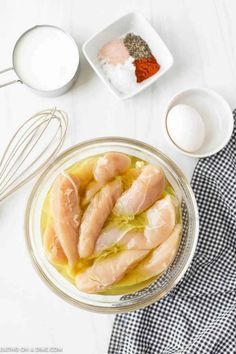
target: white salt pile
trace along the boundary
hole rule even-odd
[[[115,65],[110,64],[105,61],[101,61],[101,65],[106,76],[111,83],[120,93],[124,93],[127,94],[136,88],[137,84],[136,85],[135,67],[133,64],[133,58],[129,57],[124,63]]]

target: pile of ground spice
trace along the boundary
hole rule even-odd
[[[150,49],[146,42],[139,36],[132,33],[128,33],[125,37],[124,40],[124,44],[128,50],[129,54],[135,59],[148,58],[152,56],[151,50]]]
[[[124,44],[128,51],[130,55],[134,58],[135,72],[138,84],[152,76],[160,70],[160,66],[156,59],[153,55],[147,43],[139,36],[132,33],[128,33],[124,39]]]
[[[135,73],[137,80],[138,84],[139,83],[145,80],[153,75],[160,70],[160,66],[153,55],[152,57],[136,59],[134,62],[135,68]]]

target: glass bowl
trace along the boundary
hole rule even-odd
[[[197,242],[199,225],[197,206],[193,192],[188,182],[178,167],[171,160],[158,150],[142,142],[125,138],[113,137],[100,138],[83,142],[70,148],[57,157],[53,163],[44,171],[36,183],[29,198],[25,215],[25,230],[27,246],[34,265],[44,282],[58,295],[65,300],[81,308],[97,312],[108,313],[116,313],[132,311],[148,305],[162,298],[180,281],[189,266],[194,254]],[[169,181],[174,189],[181,204],[183,223],[183,232],[178,253],[172,265],[155,281],[141,290],[135,292],[127,295],[108,295],[88,294],[81,292],[71,283],[67,280],[48,262],[43,249],[40,225],[41,210],[46,195],[53,181],[58,174],[79,160],[98,154],[104,153],[108,151],[117,151],[132,155],[145,160],[153,165],[157,165],[162,167]]]

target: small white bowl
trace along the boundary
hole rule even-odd
[[[82,45],[83,52],[88,61],[97,74],[106,85],[118,98],[125,99],[133,96],[146,88],[153,83],[166,72],[169,70],[173,63],[173,58],[165,44],[149,22],[141,15],[138,13],[134,12],[125,15],[91,37]],[[122,94],[109,82],[104,73],[97,57],[99,50],[108,42],[118,37],[124,36],[128,32],[132,32],[142,37],[146,41],[155,57],[160,65],[160,70],[153,76],[138,84],[137,89],[127,94]]]
[[[234,121],[231,109],[229,105],[222,96],[212,90],[205,88],[193,88],[181,91],[174,96],[167,105],[164,116],[164,131],[169,142],[180,152],[188,156],[195,157],[206,157],[214,154],[221,150],[228,142],[232,134],[234,123]],[[193,153],[187,152],[178,147],[171,138],[168,132],[167,123],[167,117],[171,108],[178,104],[186,104],[191,106],[197,110],[202,117],[205,124],[206,132],[206,136],[203,144],[200,149]]]

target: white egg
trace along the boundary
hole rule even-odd
[[[184,104],[179,104],[172,107],[167,116],[167,128],[169,135],[174,143],[180,148],[188,152],[194,152],[198,150],[202,145],[204,141],[205,137],[205,126],[202,118],[200,114],[192,107],[188,105]]]

